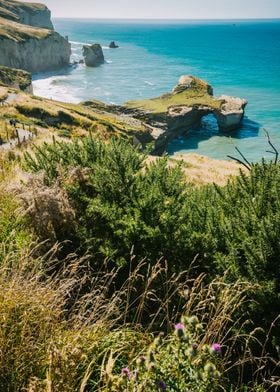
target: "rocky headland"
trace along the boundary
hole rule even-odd
[[[122,106],[107,105],[94,101],[87,102],[92,108],[114,113],[119,115],[123,118],[130,118],[140,122],[145,128],[149,130],[150,139],[154,144],[154,152],[161,155],[164,151],[168,142],[174,138],[187,133],[191,129],[198,128],[201,124],[202,118],[210,114],[215,115],[220,131],[228,132],[236,129],[240,126],[243,119],[247,102],[246,100],[223,95],[217,98],[213,96],[213,88],[206,82],[200,79],[190,75],[183,75],[179,80],[177,86],[170,92],[159,97],[138,101],[131,101]],[[139,139],[138,142],[143,144],[143,140]]]
[[[26,3],[10,0],[0,0],[0,65],[13,68],[19,68],[34,73],[60,68],[68,65],[70,60],[71,49],[70,42],[52,29],[53,25],[50,18],[51,14],[48,8],[42,4],[32,3]]]

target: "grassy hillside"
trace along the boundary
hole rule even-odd
[[[30,26],[19,23],[0,17],[0,38],[5,38],[13,40],[17,42],[24,41],[31,38],[40,39],[46,38],[52,34],[52,31],[45,29]]]
[[[69,137],[82,135],[90,131],[105,138],[105,139],[113,135],[132,139],[135,136],[145,143],[152,141],[149,130],[144,127],[141,122],[133,121],[131,119],[109,113],[105,111],[93,109],[89,106],[74,104],[70,104],[29,95],[15,90],[2,87],[2,94],[3,98],[10,94],[13,94],[13,101],[10,105],[3,107],[0,106],[0,115],[7,119],[16,118],[19,122],[47,128],[51,127],[58,130],[59,135],[63,135]]]
[[[0,66],[0,84],[4,85],[13,86],[17,86],[22,90],[24,90],[32,85],[32,77],[30,73],[22,70],[14,69],[2,66]],[[1,100],[1,94],[0,96],[0,102]]]

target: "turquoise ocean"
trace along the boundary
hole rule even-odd
[[[69,37],[72,47],[72,61],[82,60],[82,44],[100,43],[103,47],[106,63],[98,68],[88,68],[81,64],[57,72],[34,75],[34,91],[36,95],[71,102],[79,102],[91,99],[97,99],[110,103],[120,104],[129,100],[157,96],[172,89],[182,74],[190,74],[206,80],[213,86],[215,97],[224,94],[248,99],[246,114],[241,128],[236,131],[224,134],[219,132],[215,120],[210,116],[205,118],[200,130],[191,131],[185,136],[174,140],[168,145],[167,152],[171,154],[194,152],[219,159],[228,159],[227,155],[237,155],[235,147],[239,148],[250,161],[257,161],[264,157],[270,157],[264,129],[268,131],[275,146],[280,150],[280,20],[251,20],[167,21],[60,19],[54,19],[55,28],[61,34]],[[121,47],[117,49],[109,49],[108,44],[114,40]]]

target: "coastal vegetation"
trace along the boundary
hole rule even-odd
[[[0,342],[1,350],[0,373],[1,386],[6,390],[19,391],[25,388],[30,391],[64,390],[153,391],[163,390],[180,391],[190,388],[195,391],[252,391],[277,390],[279,322],[279,264],[279,163],[275,162],[254,164],[230,179],[226,185],[200,185],[188,180],[188,166],[164,157],[151,160],[147,155],[122,138],[106,139],[91,133],[86,137],[63,141],[55,139],[50,143],[38,143],[14,160],[10,154],[2,159],[1,199],[1,312],[2,316]]]
[[[233,162],[220,162],[195,155],[171,158],[162,153],[168,140],[199,124],[205,115],[214,114],[219,128],[228,131],[237,128],[242,120],[247,101],[226,96],[214,98],[212,87],[205,81],[189,75],[182,76],[173,91],[156,98],[129,102],[120,107],[93,100],[77,104],[65,103],[28,94],[24,91],[31,86],[31,74],[0,66],[0,391],[11,392],[84,392],[88,391],[127,392],[251,392],[278,391],[280,383],[280,308],[279,304],[280,272],[279,260],[280,248],[280,169],[277,150],[268,137],[272,160],[250,163],[243,155]],[[0,0],[0,37],[4,43],[0,56],[0,63],[36,71],[69,65],[70,43],[53,31],[49,10],[42,5]],[[18,130],[30,133],[30,138],[21,141]]]

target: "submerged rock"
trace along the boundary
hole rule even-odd
[[[92,45],[84,45],[83,48],[83,53],[85,64],[90,67],[96,67],[104,63],[105,60],[101,45],[96,43]]]

